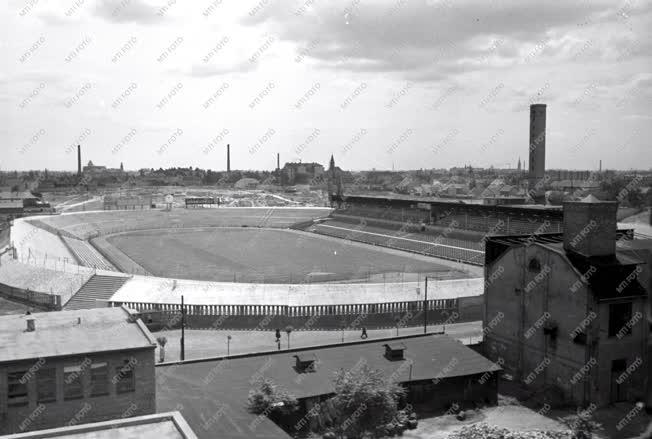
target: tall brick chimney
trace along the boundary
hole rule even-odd
[[[606,256],[615,255],[617,234],[617,215],[618,201],[601,201],[592,195],[590,195],[580,201],[576,202],[563,202],[564,249],[589,257],[596,256]]]
[[[77,147],[77,155],[78,167],[77,172],[78,176],[81,176],[82,171],[81,152],[81,147],[79,144]]]
[[[545,174],[545,159],[546,137],[546,104],[532,104],[530,108],[529,145],[529,159],[528,182],[528,187],[531,197],[538,202],[545,199],[545,189],[543,185]]]

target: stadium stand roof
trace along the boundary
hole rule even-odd
[[[187,305],[277,305],[301,306],[316,305],[348,305],[423,300],[423,294],[417,295],[416,288],[420,286],[420,291],[424,291],[424,282],[340,284],[297,284],[228,283],[187,280],[175,280],[142,276],[134,276],[111,297],[110,302],[121,302],[180,304],[182,294]],[[484,278],[429,281],[429,300],[444,299],[451,299],[459,297],[476,296],[483,294]]]
[[[334,393],[333,378],[335,371],[350,370],[365,364],[400,382],[441,379],[501,371],[500,367],[461,343],[443,334],[424,335],[392,338],[390,343],[401,343],[405,346],[404,360],[393,361],[385,357],[387,339],[340,344],[324,347],[314,347],[236,356],[211,360],[201,360],[157,366],[157,404],[160,409],[167,410],[179,405],[184,416],[195,430],[199,437],[233,439],[257,437],[270,439],[291,437],[266,417],[247,412],[246,402],[249,391],[254,388],[258,379],[267,379],[281,386],[298,399]],[[314,371],[305,374],[295,368],[297,355],[313,354],[316,359]]]
[[[60,356],[143,348],[156,346],[156,341],[141,321],[132,319],[129,311],[123,307],[37,313],[18,315],[0,316],[0,363]],[[34,320],[35,331],[26,331],[27,323],[30,318]]]

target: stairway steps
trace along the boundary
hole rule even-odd
[[[88,309],[102,307],[106,307],[106,303],[129,278],[121,276],[100,275],[94,274],[67,303],[63,308],[67,310],[82,309]]]

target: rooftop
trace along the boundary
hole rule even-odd
[[[246,411],[246,401],[250,390],[254,388],[258,378],[271,380],[299,399],[332,393],[334,372],[342,369],[349,370],[364,363],[402,382],[471,375],[499,371],[499,367],[463,344],[443,334],[431,334],[351,343],[268,352],[157,366],[157,405],[160,410],[172,410],[179,405],[184,416],[200,437],[213,438],[288,438],[287,434],[266,417],[259,417]],[[296,355],[314,354],[319,361],[319,366],[311,374],[303,374],[295,369]],[[405,347],[405,360],[391,361],[386,358],[384,345],[388,343],[402,343]]]
[[[197,437],[179,412],[173,412],[119,419],[108,421],[36,431],[6,436],[6,438],[17,439],[41,439],[63,437],[71,439],[110,439],[119,438],[162,439],[193,439]]]
[[[115,308],[100,308],[84,310],[60,311],[16,315],[0,316],[0,363],[34,359],[112,351],[156,347],[156,341],[140,320],[130,322],[130,313],[125,307]],[[34,319],[35,331],[27,331],[27,319]]]

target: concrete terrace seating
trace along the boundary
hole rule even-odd
[[[117,269],[108,261],[90,244],[86,241],[61,236],[63,240],[71,251],[82,265],[87,267],[112,271],[117,271]]]
[[[328,215],[332,209],[286,208],[230,208],[208,209],[187,209],[179,208],[170,212],[155,210],[117,211],[84,212],[86,213],[58,215],[40,219],[42,222],[66,235],[85,240],[98,236],[125,231],[180,227],[181,228],[235,226],[264,227],[288,227],[294,223]]]
[[[86,283],[93,273],[92,269],[81,268],[74,273],[50,270],[39,266],[29,264],[25,264],[15,261],[4,261],[0,267],[0,289],[2,287],[61,296],[61,305],[65,304],[79,288]]]
[[[449,259],[462,261],[478,265],[482,265],[484,261],[484,249],[482,244],[478,242],[419,233],[408,233],[382,227],[354,225],[343,221],[332,220],[322,224],[316,224],[310,229],[316,233],[329,236],[376,245]],[[434,245],[428,243],[439,244]]]

